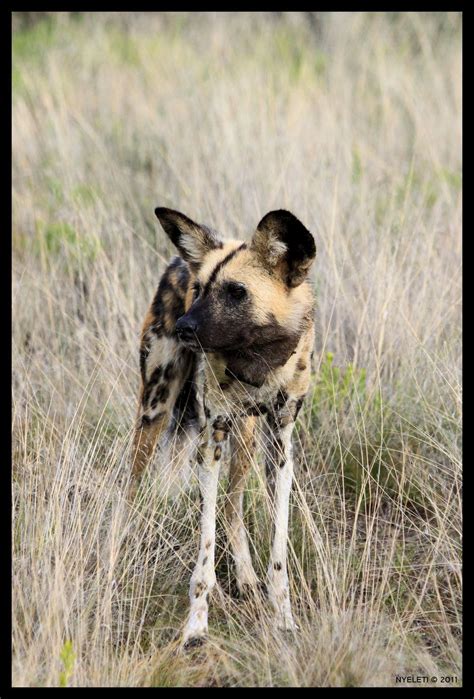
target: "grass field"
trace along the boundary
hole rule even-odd
[[[461,685],[461,106],[461,17],[457,14],[161,14],[71,14],[13,17],[13,684],[17,686],[392,686],[400,675],[448,676]],[[317,299],[315,367],[312,386],[298,421],[295,448],[298,459],[290,509],[289,575],[299,633],[292,639],[273,633],[264,600],[255,609],[231,596],[235,582],[218,514],[218,587],[211,603],[209,644],[186,656],[176,650],[187,607],[187,589],[198,546],[198,494],[195,487],[170,501],[151,475],[134,507],[127,504],[123,491],[139,384],[138,341],[141,322],[172,249],[152,212],[157,205],[175,208],[231,237],[248,238],[266,211],[288,207],[314,234],[319,252],[312,272]],[[256,569],[262,575],[268,559],[270,523],[261,467],[257,459],[245,505]],[[218,502],[225,503],[225,475]]]

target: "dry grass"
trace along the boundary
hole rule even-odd
[[[311,25],[303,15],[87,15],[50,17],[30,25],[15,18],[13,82],[13,311],[14,685],[299,686],[393,685],[397,674],[460,675],[460,496],[461,34],[459,14],[325,14]],[[188,581],[197,550],[197,492],[193,489],[170,503],[151,479],[134,509],[126,504],[122,491],[139,380],[137,342],[140,323],[171,250],[152,213],[156,205],[173,207],[234,237],[248,237],[261,216],[273,208],[288,207],[314,232],[319,251],[313,275],[318,299],[316,363],[313,386],[298,423],[297,450],[299,456],[291,510],[290,578],[300,632],[293,641],[272,633],[264,601],[256,610],[232,598],[232,567],[220,537],[217,589],[210,616],[211,640],[205,649],[185,657],[176,652],[176,640],[186,612]],[[268,554],[269,520],[261,474],[256,468],[245,504],[257,570],[263,572]]]

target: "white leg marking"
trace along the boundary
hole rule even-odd
[[[219,445],[212,432],[205,448],[200,448],[202,461],[199,465],[198,474],[201,497],[201,519],[200,548],[197,563],[191,578],[189,595],[190,599],[190,608],[183,635],[183,645],[201,640],[206,635],[208,627],[208,595],[216,584],[215,567],[215,536],[217,491],[220,461],[216,456]]]
[[[275,613],[275,619],[277,628],[295,630],[297,626],[293,619],[291,608],[287,570],[287,550],[288,528],[289,500],[293,475],[292,443],[291,439],[294,423],[290,423],[279,431],[275,437],[279,438],[283,452],[275,448],[273,455],[275,474],[274,509],[274,533],[269,566],[267,572],[267,586],[269,598]]]

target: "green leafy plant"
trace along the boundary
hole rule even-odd
[[[317,418],[324,412],[334,413],[347,410],[351,405],[355,411],[366,403],[366,369],[356,367],[350,362],[344,369],[333,364],[334,357],[331,352],[327,352],[325,358],[320,367],[313,392],[312,416]]]
[[[64,669],[60,672],[59,679],[59,687],[67,687],[73,672],[76,655],[73,649],[73,645],[71,640],[66,640],[60,652],[60,659]]]
[[[37,232],[40,246],[44,246],[45,250],[50,254],[57,254],[61,252],[68,251],[72,252],[76,257],[90,261],[94,260],[100,249],[100,239],[91,235],[81,234],[67,222],[57,222],[45,223],[39,220],[37,223]]]

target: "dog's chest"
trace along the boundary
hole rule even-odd
[[[260,388],[231,378],[225,373],[226,362],[222,356],[217,354],[207,354],[200,357],[200,386],[206,408],[213,414],[242,414],[255,415],[263,413],[270,409],[274,404],[281,384],[276,377],[270,377]]]

